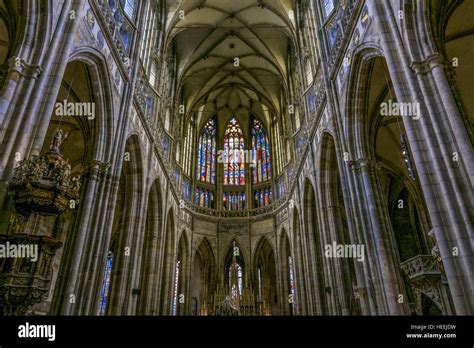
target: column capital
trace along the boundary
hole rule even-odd
[[[413,61],[410,66],[411,69],[417,74],[425,74],[431,71],[436,67],[440,67],[444,68],[444,67],[449,65],[449,63],[445,60],[443,56],[438,53],[434,53],[426,57],[424,60],[420,61]]]
[[[100,176],[98,177],[103,177],[107,172],[110,166],[110,163],[103,162],[99,160],[93,159],[90,163],[89,168],[88,168],[91,175],[95,177]]]
[[[11,57],[8,61],[8,70],[9,72],[14,71],[18,73],[20,75],[27,78],[35,78],[35,79],[41,74],[43,70],[41,66],[37,65],[32,65],[28,64],[25,60],[19,57]]]
[[[380,169],[380,166],[376,160],[369,158],[360,158],[356,160],[349,161],[350,166],[352,170],[356,170],[366,168],[369,170],[376,170]]]

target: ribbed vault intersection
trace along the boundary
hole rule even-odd
[[[252,0],[236,1],[206,0],[204,1],[170,1],[167,6],[170,10],[167,22],[167,46],[176,49],[177,79],[177,91],[184,103],[188,115],[199,109],[204,116],[199,120],[201,124],[217,113],[218,118],[228,119],[232,115],[243,116],[252,113],[269,125],[272,116],[281,113],[282,101],[286,99],[288,74],[288,47],[295,41],[294,28],[294,1],[262,1]]]

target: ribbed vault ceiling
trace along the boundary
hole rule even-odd
[[[178,63],[178,89],[182,89],[187,111],[201,110],[200,124],[204,123],[207,119],[217,113],[219,119],[227,119],[231,114],[242,115],[255,114],[268,125],[271,114],[279,114],[281,106],[281,99],[285,98],[286,82],[288,77],[287,66],[288,47],[294,39],[294,0],[196,0],[172,1],[167,2],[169,13],[167,24],[167,45],[175,45]],[[236,57],[239,61],[239,65],[235,67]]]

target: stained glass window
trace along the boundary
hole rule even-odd
[[[223,195],[223,206],[224,210],[241,210],[245,209],[246,205],[245,193],[243,192],[224,192]]]
[[[195,199],[195,203],[203,207],[210,208],[214,208],[214,193],[211,191],[198,187],[197,189],[196,187]]]
[[[333,11],[334,7],[334,0],[323,0],[323,9],[324,7],[325,17],[326,17]]]
[[[261,302],[262,300],[262,285],[261,270],[259,267],[257,270],[258,286],[258,298]]]
[[[178,292],[179,279],[180,269],[180,261],[177,261],[175,268],[175,277],[173,293],[172,311],[172,315],[177,315]]]
[[[99,309],[99,315],[105,315],[105,313],[110,283],[111,274],[113,261],[113,253],[109,252],[107,257],[105,269],[104,274],[104,278],[102,287],[101,292],[101,297]]]
[[[191,176],[192,149],[194,148],[194,136],[193,125],[192,120],[188,123],[186,136],[184,141],[183,154],[182,153],[183,160],[183,168],[185,173],[189,176]]]
[[[196,174],[198,180],[206,183],[215,184],[216,166],[216,119],[212,118],[205,125],[200,137],[198,145],[197,168]]]
[[[270,154],[270,150],[268,138],[262,124],[258,120],[254,118],[252,124],[251,130],[252,140],[252,158],[253,162],[251,168],[252,166],[253,182],[254,184],[266,181],[271,179]]]
[[[153,68],[152,62],[157,61],[154,54],[159,46],[160,32],[159,28],[160,16],[159,6],[155,6],[153,1],[147,1],[143,3],[146,7],[143,18],[139,18],[144,24],[139,50],[140,62],[145,71],[145,72],[149,79],[150,83],[153,87],[158,87],[154,84],[157,82],[156,76],[157,68],[156,64]],[[127,15],[131,18],[133,18],[136,12],[136,8],[137,2],[134,0],[123,0],[125,4],[124,8]],[[155,77],[151,76],[155,73]]]
[[[254,207],[258,208],[261,207],[266,206],[270,204],[272,200],[272,192],[271,188],[266,188],[264,189],[255,190],[254,193]]]
[[[224,135],[224,185],[245,185],[245,151],[244,140],[242,130],[236,117],[233,117],[228,124],[227,128]]]
[[[297,108],[294,113],[294,131],[295,131],[299,130],[301,125],[301,121],[299,111]]]
[[[289,285],[289,291],[291,296],[292,294],[293,300],[294,300],[295,294],[295,289],[293,265],[293,261],[291,255],[289,255],[288,258],[288,265]],[[290,308],[293,314],[295,313],[294,302],[295,301],[292,301],[290,303]]]
[[[311,85],[313,81],[313,73],[310,59],[308,58],[306,61],[305,66],[306,78],[307,86]]]
[[[125,0],[124,3],[124,9],[126,14],[131,18],[133,18],[135,9],[135,1],[133,0]]]
[[[282,170],[284,165],[283,160],[282,145],[280,131],[279,124],[277,121],[273,126],[273,135],[275,152],[275,160],[277,173],[281,173]]]
[[[231,290],[231,297],[235,299],[243,295],[243,273],[241,265],[239,263],[235,263],[235,270],[233,263],[229,268],[229,286]],[[234,273],[235,271],[235,279],[234,276],[233,271]]]

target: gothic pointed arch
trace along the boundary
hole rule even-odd
[[[208,239],[205,236],[200,243],[195,253],[193,260],[191,280],[191,315],[209,315],[213,312],[212,303],[212,295],[216,289],[217,271],[216,266],[216,262],[213,251]]]
[[[320,213],[322,217],[320,225],[322,229],[326,231],[325,241],[323,245],[325,247],[336,245],[358,245],[351,237],[348,222],[348,213],[345,205],[340,178],[339,168],[335,142],[333,136],[328,133],[324,133],[321,142],[321,150],[319,163],[320,171],[317,180],[318,184]],[[326,312],[331,308],[331,311],[344,315],[356,315],[360,314],[360,302],[355,296],[357,289],[358,280],[356,274],[356,268],[361,261],[355,256],[348,258],[326,258],[327,266],[327,271],[332,273],[332,277],[328,277],[328,286],[332,290],[327,295]]]
[[[120,315],[127,309],[132,293],[132,281],[135,271],[127,261],[135,256],[139,249],[132,248],[134,239],[136,240],[141,217],[138,207],[132,203],[143,198],[143,163],[139,139],[137,135],[131,135],[126,143],[125,152],[129,154],[129,160],[124,160],[122,166],[122,172],[118,186],[122,188],[119,192],[117,198],[118,202],[113,217],[112,234],[106,250],[103,255],[102,262],[103,273],[101,277],[101,282],[99,302],[99,314],[106,315]],[[111,262],[112,266],[111,271],[107,271]],[[105,289],[107,281],[109,285],[106,292]],[[110,261],[110,255],[112,255],[112,261]]]
[[[280,233],[279,244],[279,287],[280,295],[278,299],[280,309],[282,315],[297,315],[298,311],[298,304],[297,289],[298,285],[295,276],[295,263],[293,253],[291,248],[290,239],[285,229],[282,229]]]
[[[175,257],[176,253],[176,242],[175,219],[173,208],[170,208],[166,216],[166,221],[164,247],[164,251],[162,257],[162,266],[160,271],[162,275],[162,283],[160,287],[160,300],[159,309],[160,315],[170,315],[172,312],[173,286],[176,269]]]
[[[326,264],[324,257],[324,249],[325,239],[322,234],[324,230],[318,222],[316,198],[313,186],[310,180],[306,179],[305,183],[304,200],[304,214],[306,233],[308,237],[308,253],[313,261],[309,263],[309,271],[313,276],[313,282],[308,285],[313,287],[314,301],[313,300],[316,313],[324,315],[329,313],[328,310],[325,280],[326,268],[325,270]]]
[[[279,313],[278,302],[274,300],[278,297],[276,266],[276,255],[271,245],[266,237],[262,236],[255,251],[254,270],[254,282],[256,291],[257,305],[256,311],[258,315],[275,315]]]
[[[190,299],[189,293],[190,277],[190,256],[189,243],[186,234],[186,230],[182,230],[177,247],[177,251],[174,266],[173,280],[171,312],[172,315],[188,315]]]
[[[307,253],[306,246],[307,240],[303,228],[304,227],[298,207],[294,206],[292,210],[292,243],[294,256],[292,258],[295,280],[296,278],[297,313],[300,314],[306,314],[309,310],[309,297],[308,290],[309,286],[308,282]]]
[[[83,256],[74,252],[80,242],[75,236],[88,233],[89,229],[87,224],[77,223],[87,218],[89,212],[88,207],[91,203],[87,199],[87,193],[94,185],[94,180],[89,179],[96,176],[100,178],[106,166],[102,161],[108,155],[101,153],[103,144],[95,131],[100,129],[105,132],[103,121],[112,116],[110,112],[111,101],[107,97],[108,86],[107,81],[108,72],[98,56],[87,56],[79,54],[65,64],[64,73],[56,91],[56,102],[49,119],[40,126],[38,139],[42,140],[41,144],[35,147],[33,151],[43,154],[50,150],[53,138],[57,132],[61,131],[63,135],[60,152],[69,163],[72,177],[80,175],[81,189],[77,208],[61,216],[59,220],[61,227],[55,234],[64,242],[64,247],[56,257],[63,259],[58,278],[51,284],[55,294],[50,309],[50,313],[57,313],[67,302],[67,294],[68,278],[71,274],[67,271],[74,262],[78,262]],[[78,114],[70,115],[63,113],[66,103],[80,103],[84,105],[95,105],[94,109],[85,109],[84,112],[91,111],[90,118],[86,114],[82,116]],[[96,298],[92,295],[86,310],[96,311],[95,303]],[[89,246],[97,252],[102,252],[104,239],[96,244]],[[94,286],[86,290],[93,291],[100,287],[96,278]],[[84,263],[91,264],[92,260],[88,259]],[[102,221],[99,215],[97,221]]]
[[[160,181],[158,177],[153,182],[149,190],[148,197],[143,250],[141,260],[142,264],[141,268],[140,285],[141,292],[140,295],[140,302],[138,310],[138,314],[149,315],[154,315],[158,314],[158,291],[162,281],[160,278],[159,269],[161,261],[159,256],[163,248],[163,243],[164,239],[163,232],[163,206]]]
[[[88,85],[90,90],[89,94],[72,93],[72,97],[77,96],[81,96],[80,101],[85,101],[94,103],[94,108],[90,115],[84,115],[87,120],[93,124],[88,132],[89,138],[94,145],[91,150],[93,158],[105,161],[110,157],[110,152],[113,151],[113,127],[116,116],[113,105],[114,105],[113,82],[112,77],[107,65],[107,61],[103,54],[96,49],[82,47],[71,53],[63,82],[62,89],[67,92],[70,87]],[[73,66],[78,62],[83,64],[86,71],[82,72],[80,67]],[[75,75],[79,73],[86,74],[87,78],[81,78]],[[58,97],[58,103],[64,100]],[[66,76],[70,79],[66,80]],[[97,129],[96,133],[93,129]]]
[[[244,290],[248,285],[246,282],[248,277],[247,275],[247,271],[243,250],[237,240],[233,239],[229,244],[224,261],[224,286],[227,293],[236,298],[240,298],[244,294]]]

